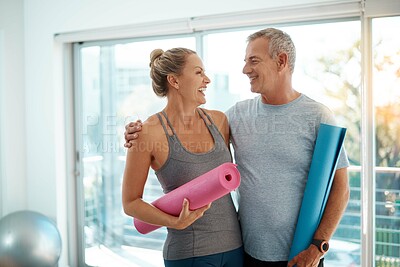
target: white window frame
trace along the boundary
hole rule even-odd
[[[361,266],[375,266],[375,164],[375,131],[372,75],[373,71],[372,58],[372,18],[400,15],[400,2],[395,0],[387,0],[383,1],[375,0],[369,0],[367,1],[362,1],[361,28],[362,26],[361,37],[361,50],[362,54],[361,67],[362,71],[361,98],[362,107],[361,112],[363,115],[361,119],[361,154],[361,178],[361,203],[362,207],[361,214],[361,246],[362,250],[361,257]]]

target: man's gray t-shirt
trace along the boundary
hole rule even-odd
[[[239,102],[226,112],[230,127],[231,141],[234,149],[235,161],[241,174],[241,184],[238,190],[239,214],[245,251],[254,258],[264,261],[287,261],[289,256],[290,248],[292,242],[310,166],[316,139],[320,123],[336,125],[332,112],[325,106],[302,94],[299,98],[285,105],[270,105],[262,103],[261,96]],[[349,166],[345,150],[343,149],[336,169],[344,168]]]

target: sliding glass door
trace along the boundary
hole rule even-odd
[[[161,248],[167,232],[162,228],[148,235],[141,235],[134,228],[132,219],[124,214],[121,202],[121,183],[125,165],[124,130],[125,124],[136,119],[144,120],[149,116],[161,110],[165,104],[165,100],[155,96],[150,83],[149,72],[150,53],[153,49],[160,48],[166,50],[173,47],[182,46],[195,49],[195,40],[192,36],[187,38],[175,38],[152,41],[119,42],[98,44],[94,43],[83,43],[75,45],[75,55],[77,60],[76,111],[77,133],[76,133],[78,161],[80,168],[80,175],[78,179],[78,195],[82,258],[87,266],[162,266]],[[154,172],[150,171],[145,190],[144,198],[150,202],[163,193],[155,176]],[[148,251],[152,252],[150,258]]]
[[[344,216],[331,242],[331,248],[325,258],[326,266],[360,266],[361,245],[360,244],[361,232],[360,158],[361,141],[360,137],[361,123],[361,82],[360,21],[341,22],[294,26],[280,28],[291,36],[295,44],[297,57],[293,80],[293,85],[296,90],[324,104],[334,112],[339,125],[348,129],[345,141],[345,145],[351,165],[349,172],[351,191],[351,199]],[[216,81],[207,92],[209,97],[214,96],[205,104],[211,108],[226,109],[239,100],[255,97],[257,95],[250,92],[248,78],[241,73],[243,67],[247,36],[260,28],[248,31],[240,31],[209,34],[205,36],[204,41],[206,66],[210,71],[210,77]],[[216,97],[223,95],[222,100]]]
[[[207,75],[212,79],[206,93],[207,101],[204,107],[224,111],[240,100],[255,97],[250,91],[247,77],[242,74],[247,35],[265,27],[261,25],[253,28],[200,32],[185,36],[81,43],[74,45],[76,89],[75,95],[76,115],[77,162],[80,172],[77,182],[78,188],[78,211],[82,260],[88,266],[163,266],[161,252],[166,233],[164,227],[148,235],[141,235],[135,229],[130,218],[123,213],[121,201],[121,184],[125,161],[124,139],[123,134],[125,124],[139,118],[144,120],[150,115],[162,109],[166,101],[156,97],[152,90],[149,75],[149,53],[156,48],[166,49],[179,46],[197,50],[204,60]],[[350,162],[349,174],[351,191],[349,204],[331,242],[331,249],[325,258],[326,266],[361,266],[362,244],[361,216],[363,207],[361,185],[366,179],[374,179],[375,207],[365,207],[374,210],[375,266],[400,266],[400,55],[400,40],[396,34],[400,26],[400,17],[372,19],[372,23],[374,116],[375,134],[375,177],[362,177],[361,172],[363,164],[361,155],[363,146],[362,121],[368,115],[363,113],[362,105],[361,22],[356,20],[286,26],[275,26],[290,34],[297,48],[297,58],[293,81],[295,89],[324,104],[334,112],[339,125],[347,128],[345,143]],[[163,194],[154,172],[150,172],[145,191],[145,200],[151,201]]]
[[[373,74],[372,78],[373,82],[375,125],[375,197],[376,201],[375,208],[375,242],[376,266],[400,266],[400,39],[397,34],[393,34],[400,28],[400,17],[389,17],[372,19]]]

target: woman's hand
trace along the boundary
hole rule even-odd
[[[195,221],[203,216],[205,211],[209,209],[211,207],[211,203],[207,205],[193,211],[192,212],[189,208],[189,201],[185,198],[182,205],[182,209],[179,216],[176,220],[171,227],[175,229],[180,230],[184,229],[191,225]]]

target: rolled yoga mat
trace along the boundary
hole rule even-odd
[[[185,184],[164,195],[153,202],[152,205],[167,213],[175,216],[179,216],[184,198],[189,199],[190,210],[194,210],[202,207],[218,199],[236,189],[240,183],[240,174],[236,167],[238,165],[231,163],[224,163],[204,174],[199,176]],[[156,225],[149,224],[134,217],[134,224],[139,233],[146,234],[161,227]]]
[[[289,261],[302,251],[308,248],[312,241],[315,232],[321,220],[329,195],[339,157],[346,133],[346,128],[339,127],[321,123],[317,137],[304,194],[292,243],[289,257]]]

